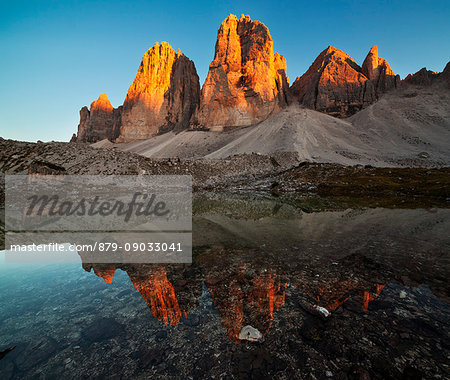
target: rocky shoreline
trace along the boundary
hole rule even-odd
[[[447,201],[450,197],[450,167],[432,168],[408,167],[398,168],[376,168],[369,165],[344,166],[340,164],[301,162],[294,153],[282,152],[271,155],[249,154],[238,155],[223,159],[210,160],[206,159],[191,160],[178,158],[156,159],[147,158],[134,153],[120,151],[116,149],[96,149],[86,144],[54,142],[48,143],[34,143],[0,139],[0,171],[5,174],[74,174],[85,175],[99,174],[106,175],[192,175],[194,192],[205,191],[260,191],[274,194],[295,193],[324,196],[417,197],[429,197]]]

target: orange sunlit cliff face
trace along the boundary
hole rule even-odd
[[[378,48],[375,44],[369,52],[363,63],[362,68],[363,73],[368,79],[372,81],[375,91],[375,96],[378,96],[379,94],[397,86],[398,79],[386,60],[378,56]]]
[[[373,45],[366,58],[362,68],[347,54],[337,48],[330,46],[321,52],[305,74],[295,80],[290,90],[295,102],[302,104],[309,108],[338,117],[347,117],[376,101],[383,92],[398,86],[400,80],[391,69],[386,60],[378,57],[378,47]]]
[[[273,42],[268,29],[264,24],[258,21],[251,20],[250,16],[242,15],[239,20],[235,15],[230,14],[223,22],[218,31],[214,60],[210,64],[208,75],[202,89],[200,109],[195,124],[208,127],[241,126],[249,125],[264,120],[270,114],[279,110],[287,105],[287,99],[288,81],[286,75],[286,62],[284,57],[273,51]]]
[[[182,314],[175,292],[174,286],[167,278],[167,274],[163,267],[154,267],[144,273],[135,273],[132,271],[128,272],[128,276],[136,289],[140,294],[150,309],[154,317],[168,325],[175,325],[180,321]],[[95,274],[109,284],[112,282],[116,268],[115,264],[93,264]],[[89,270],[88,266],[84,268]],[[186,315],[185,311],[182,315]]]
[[[136,76],[128,91],[123,107],[122,118],[122,125],[120,129],[120,141],[124,141],[149,138],[162,131],[187,129],[192,115],[199,105],[200,90],[199,79],[193,62],[186,57],[178,49],[178,54],[166,41],[161,44],[157,43],[144,54]]]
[[[295,80],[290,88],[286,72],[286,59],[272,49],[274,44],[268,29],[263,23],[242,15],[239,19],[231,13],[221,24],[217,34],[214,58],[209,67],[208,74],[200,92],[200,84],[194,63],[181,53],[177,52],[166,42],[156,43],[144,55],[134,80],[129,89],[123,105],[115,109],[108,105],[106,95],[102,94],[98,101],[92,103],[90,111],[86,106],[81,109],[78,133],[71,141],[94,142],[104,139],[120,142],[147,139],[164,132],[192,129],[219,131],[232,127],[247,126],[258,123],[276,114],[288,105],[296,104],[340,118],[348,117],[375,102],[386,92],[396,88],[400,85],[400,77],[394,73],[387,61],[378,55],[378,48],[375,44],[370,50],[361,66],[342,50],[329,46],[319,54],[307,71]],[[431,85],[439,76],[439,81],[450,87],[450,62],[440,74],[423,69],[413,75],[409,75],[403,82],[418,85]]]
[[[242,328],[247,324],[257,327],[264,335],[269,330],[274,317],[274,312],[284,306],[286,284],[280,283],[272,273],[262,273],[250,280],[245,279],[243,267],[232,277],[230,282],[219,282],[211,278],[205,281],[215,304],[222,316],[222,323],[227,332],[227,336],[232,342],[240,343],[239,334]],[[166,272],[163,267],[155,267],[145,273],[138,274],[128,273],[131,281],[150,309],[154,317],[167,325],[176,325],[182,317],[187,317],[187,310],[182,310],[178,301],[173,284],[168,280]],[[96,264],[93,272],[104,279],[106,283],[111,283],[114,275],[115,268]]]
[[[175,292],[173,285],[167,278],[167,272],[161,267],[159,267],[146,277],[129,275],[130,279],[135,287],[141,295],[145,302],[149,306],[154,317],[168,325],[176,325],[180,320],[182,315]]]
[[[77,141],[88,142],[93,142],[104,139],[114,139],[118,137],[121,120],[121,106],[117,109],[113,108],[106,94],[102,93],[97,100],[91,103],[90,110],[86,107],[83,107],[80,111],[80,122],[78,126],[78,134]]]
[[[399,87],[400,77],[394,73],[387,61],[378,55],[378,48],[375,44],[370,50],[361,66],[347,54],[339,49],[329,46],[321,52],[306,72],[295,80],[290,88],[286,72],[286,59],[274,51],[274,44],[268,29],[263,23],[242,15],[239,19],[231,13],[221,24],[217,34],[214,58],[209,67],[208,74],[200,92],[200,84],[194,63],[181,53],[177,52],[166,42],[156,43],[144,55],[134,80],[129,88],[123,106],[113,109],[104,93],[91,106],[91,110],[84,106],[80,112],[80,122],[77,135],[70,141],[93,142],[103,139],[120,142],[147,139],[164,132],[194,129],[219,131],[233,127],[246,126],[261,122],[291,104],[300,104],[308,108],[334,116],[344,118],[352,115],[376,101],[386,92]],[[438,77],[450,87],[450,65],[447,65],[441,75],[424,69],[404,80],[408,83],[428,85]]]
[[[113,108],[113,107],[110,102],[109,99],[105,93],[102,93],[96,101],[92,102],[90,107],[91,111],[94,110],[102,110],[106,112],[112,112]]]
[[[327,310],[332,311],[342,305],[350,298],[350,294],[363,293],[362,302],[362,310],[368,312],[369,302],[374,300],[379,296],[385,285],[377,285],[375,293],[371,293],[360,288],[365,285],[355,280],[345,280],[343,281],[329,282],[319,287],[318,292],[319,290],[318,302],[326,306]]]
[[[378,297],[385,286],[386,285],[377,285],[375,293],[370,293],[366,291],[364,293],[362,309],[365,311],[368,311],[369,306],[369,302],[374,300]]]
[[[116,267],[111,265],[102,266],[101,264],[94,266],[94,273],[99,277],[103,278],[104,282],[108,284],[112,283],[116,269]]]

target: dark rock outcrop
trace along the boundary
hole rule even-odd
[[[444,83],[445,83],[448,88],[450,88],[450,62],[448,62],[443,71],[441,75],[441,78]]]
[[[66,170],[63,166],[55,164],[50,162],[39,160],[33,160],[30,165],[28,169],[28,174],[31,175],[57,175],[66,174]]]
[[[428,70],[424,67],[417,72],[413,74],[409,74],[402,82],[406,84],[418,86],[430,86],[436,84],[439,86],[443,86],[446,88],[450,88],[450,62],[448,62],[442,72],[437,72]]]
[[[443,73],[442,71],[441,77],[442,81],[446,84],[449,89],[450,87],[450,62],[448,62],[447,65],[446,64]]]

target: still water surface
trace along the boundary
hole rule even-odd
[[[17,346],[0,361],[0,378],[77,378],[81,377],[162,378],[184,379],[191,378],[419,378],[448,377],[450,316],[449,298],[450,209],[441,208],[360,208],[306,209],[297,202],[286,202],[270,197],[209,195],[196,200],[194,206],[193,235],[194,253],[192,265],[68,264],[0,264],[0,350]]]

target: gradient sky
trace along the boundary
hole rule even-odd
[[[442,71],[450,57],[450,1],[300,1],[202,1],[192,2],[170,1],[0,1],[0,44],[1,48],[0,69],[0,137],[29,141],[67,141],[77,129],[80,108],[90,103],[105,91],[115,107],[123,103],[128,88],[133,80],[144,52],[157,41],[166,41],[194,61],[202,84],[213,56],[218,27],[228,14],[248,14],[254,19],[264,22],[271,32],[275,49],[286,57],[288,74],[292,81],[305,72],[319,53],[330,44],[349,54],[361,65],[371,46],[377,43],[380,56],[388,60],[393,70],[402,77],[423,67],[436,71]]]

